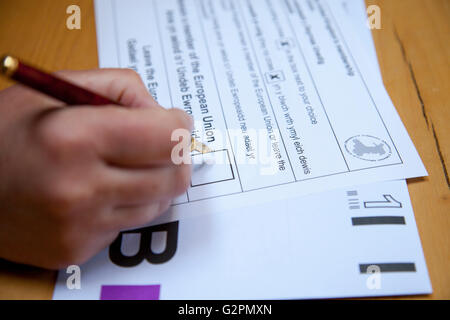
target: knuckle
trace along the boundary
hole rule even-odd
[[[174,122],[174,129],[182,129],[191,130],[193,126],[193,121],[191,116],[190,116],[185,112],[179,109],[174,108],[174,109],[167,110],[172,114],[170,115]]]
[[[50,122],[45,122],[37,129],[37,139],[40,144],[48,153],[54,157],[60,157],[80,151],[80,149],[85,147],[88,141],[85,137],[85,134],[80,130],[73,130],[73,128],[68,129],[63,123],[57,123],[57,121],[48,121]]]
[[[121,72],[123,72],[125,77],[133,81],[143,82],[141,80],[141,78],[137,72],[131,69],[125,69]]]
[[[134,226],[141,226],[153,220],[161,213],[159,203],[153,203],[153,204],[143,207],[136,212],[135,218],[133,222]]]
[[[54,178],[44,189],[43,200],[49,213],[63,226],[67,223],[71,222],[75,215],[74,213],[78,208],[85,207],[89,202],[92,196],[92,192],[88,186],[82,186],[72,180],[68,181],[70,179],[60,178]]]

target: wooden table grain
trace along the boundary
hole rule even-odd
[[[435,299],[450,299],[450,184],[449,180],[450,126],[450,0],[367,0],[367,5],[377,4],[381,9],[381,30],[372,30],[385,86],[422,158],[429,173],[429,177],[410,180],[408,185],[433,289],[433,294],[414,298]],[[0,53],[15,54],[48,70],[98,68],[94,12],[92,0],[1,0],[0,5]],[[0,261],[0,299],[51,299],[56,272]],[[81,30],[67,30],[66,25],[66,8],[73,3],[79,5],[82,13]],[[0,90],[12,84],[0,78]]]

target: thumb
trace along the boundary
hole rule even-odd
[[[161,108],[148,91],[138,74],[134,71],[130,69],[94,69],[96,70],[74,71],[58,71],[56,75],[89,90],[104,96],[125,106],[137,108],[146,107],[156,107]]]

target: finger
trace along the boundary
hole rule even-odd
[[[91,230],[91,233],[84,236],[86,240],[81,243],[77,246],[69,253],[64,253],[70,257],[63,265],[58,267],[57,269],[65,268],[69,265],[73,265],[74,264],[79,265],[83,264],[99,252],[106,248],[116,239],[119,234],[120,229],[116,228],[111,228],[108,230],[102,230],[101,232],[97,230]],[[96,236],[91,236],[94,234]]]
[[[176,144],[181,143],[186,153],[190,152],[189,148],[190,142],[190,133],[192,129],[192,118],[182,111],[177,109],[164,110],[151,108],[131,110],[112,108],[103,114],[100,110],[95,116],[94,132],[93,136],[98,137],[99,153],[104,160],[111,165],[121,167],[147,167],[152,165],[165,164],[171,163],[172,151]],[[177,141],[172,141],[172,135],[177,129],[182,129],[185,137],[181,142]]]
[[[147,167],[155,165],[165,165],[171,163],[172,148],[179,142],[171,140],[172,132],[180,127],[184,129],[188,137],[192,126],[192,119],[181,110],[152,108],[129,109],[110,106],[99,108],[82,107],[74,108],[56,109],[52,112],[48,112],[40,118],[38,124],[47,131],[52,131],[54,137],[77,137],[86,141],[98,158],[112,166],[123,167]],[[184,144],[190,144],[189,138],[187,138]],[[189,152],[188,146],[185,152]]]
[[[145,86],[140,77],[136,72],[130,69],[95,69],[97,70],[75,71],[57,71],[56,75],[94,92],[105,96],[125,106],[134,107],[154,107],[161,108],[151,95]]]
[[[18,84],[10,87],[2,91],[2,93],[0,96],[0,104],[3,109],[11,108],[10,114],[14,113],[18,115],[22,114],[24,112],[17,112],[14,108],[20,107],[22,111],[27,108],[29,109],[36,110],[37,107],[50,108],[48,107],[62,106],[63,103],[55,99],[37,91],[22,85]]]
[[[118,207],[140,206],[151,202],[168,201],[185,192],[190,184],[191,168],[187,165],[181,165],[177,166],[173,165],[168,167],[149,169],[126,170],[114,169],[110,169],[104,184],[108,190],[109,197],[113,206]]]
[[[167,211],[170,206],[170,200],[164,200],[159,202],[147,204],[142,206],[124,207],[114,209],[111,213],[111,225],[115,228],[120,230],[124,230],[139,227],[149,223],[157,218],[162,214]]]

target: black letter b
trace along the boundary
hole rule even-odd
[[[115,264],[122,267],[133,267],[141,263],[145,258],[149,263],[156,264],[160,264],[169,261],[174,255],[177,249],[178,231],[178,221],[170,223],[122,232],[119,235],[114,242],[110,245],[109,252],[110,260]],[[127,233],[140,233],[141,237],[138,252],[133,256],[126,256],[122,254],[121,247],[123,234]],[[152,234],[155,232],[160,232],[163,231],[167,231],[166,244],[164,251],[157,254],[153,252],[151,248]]]

